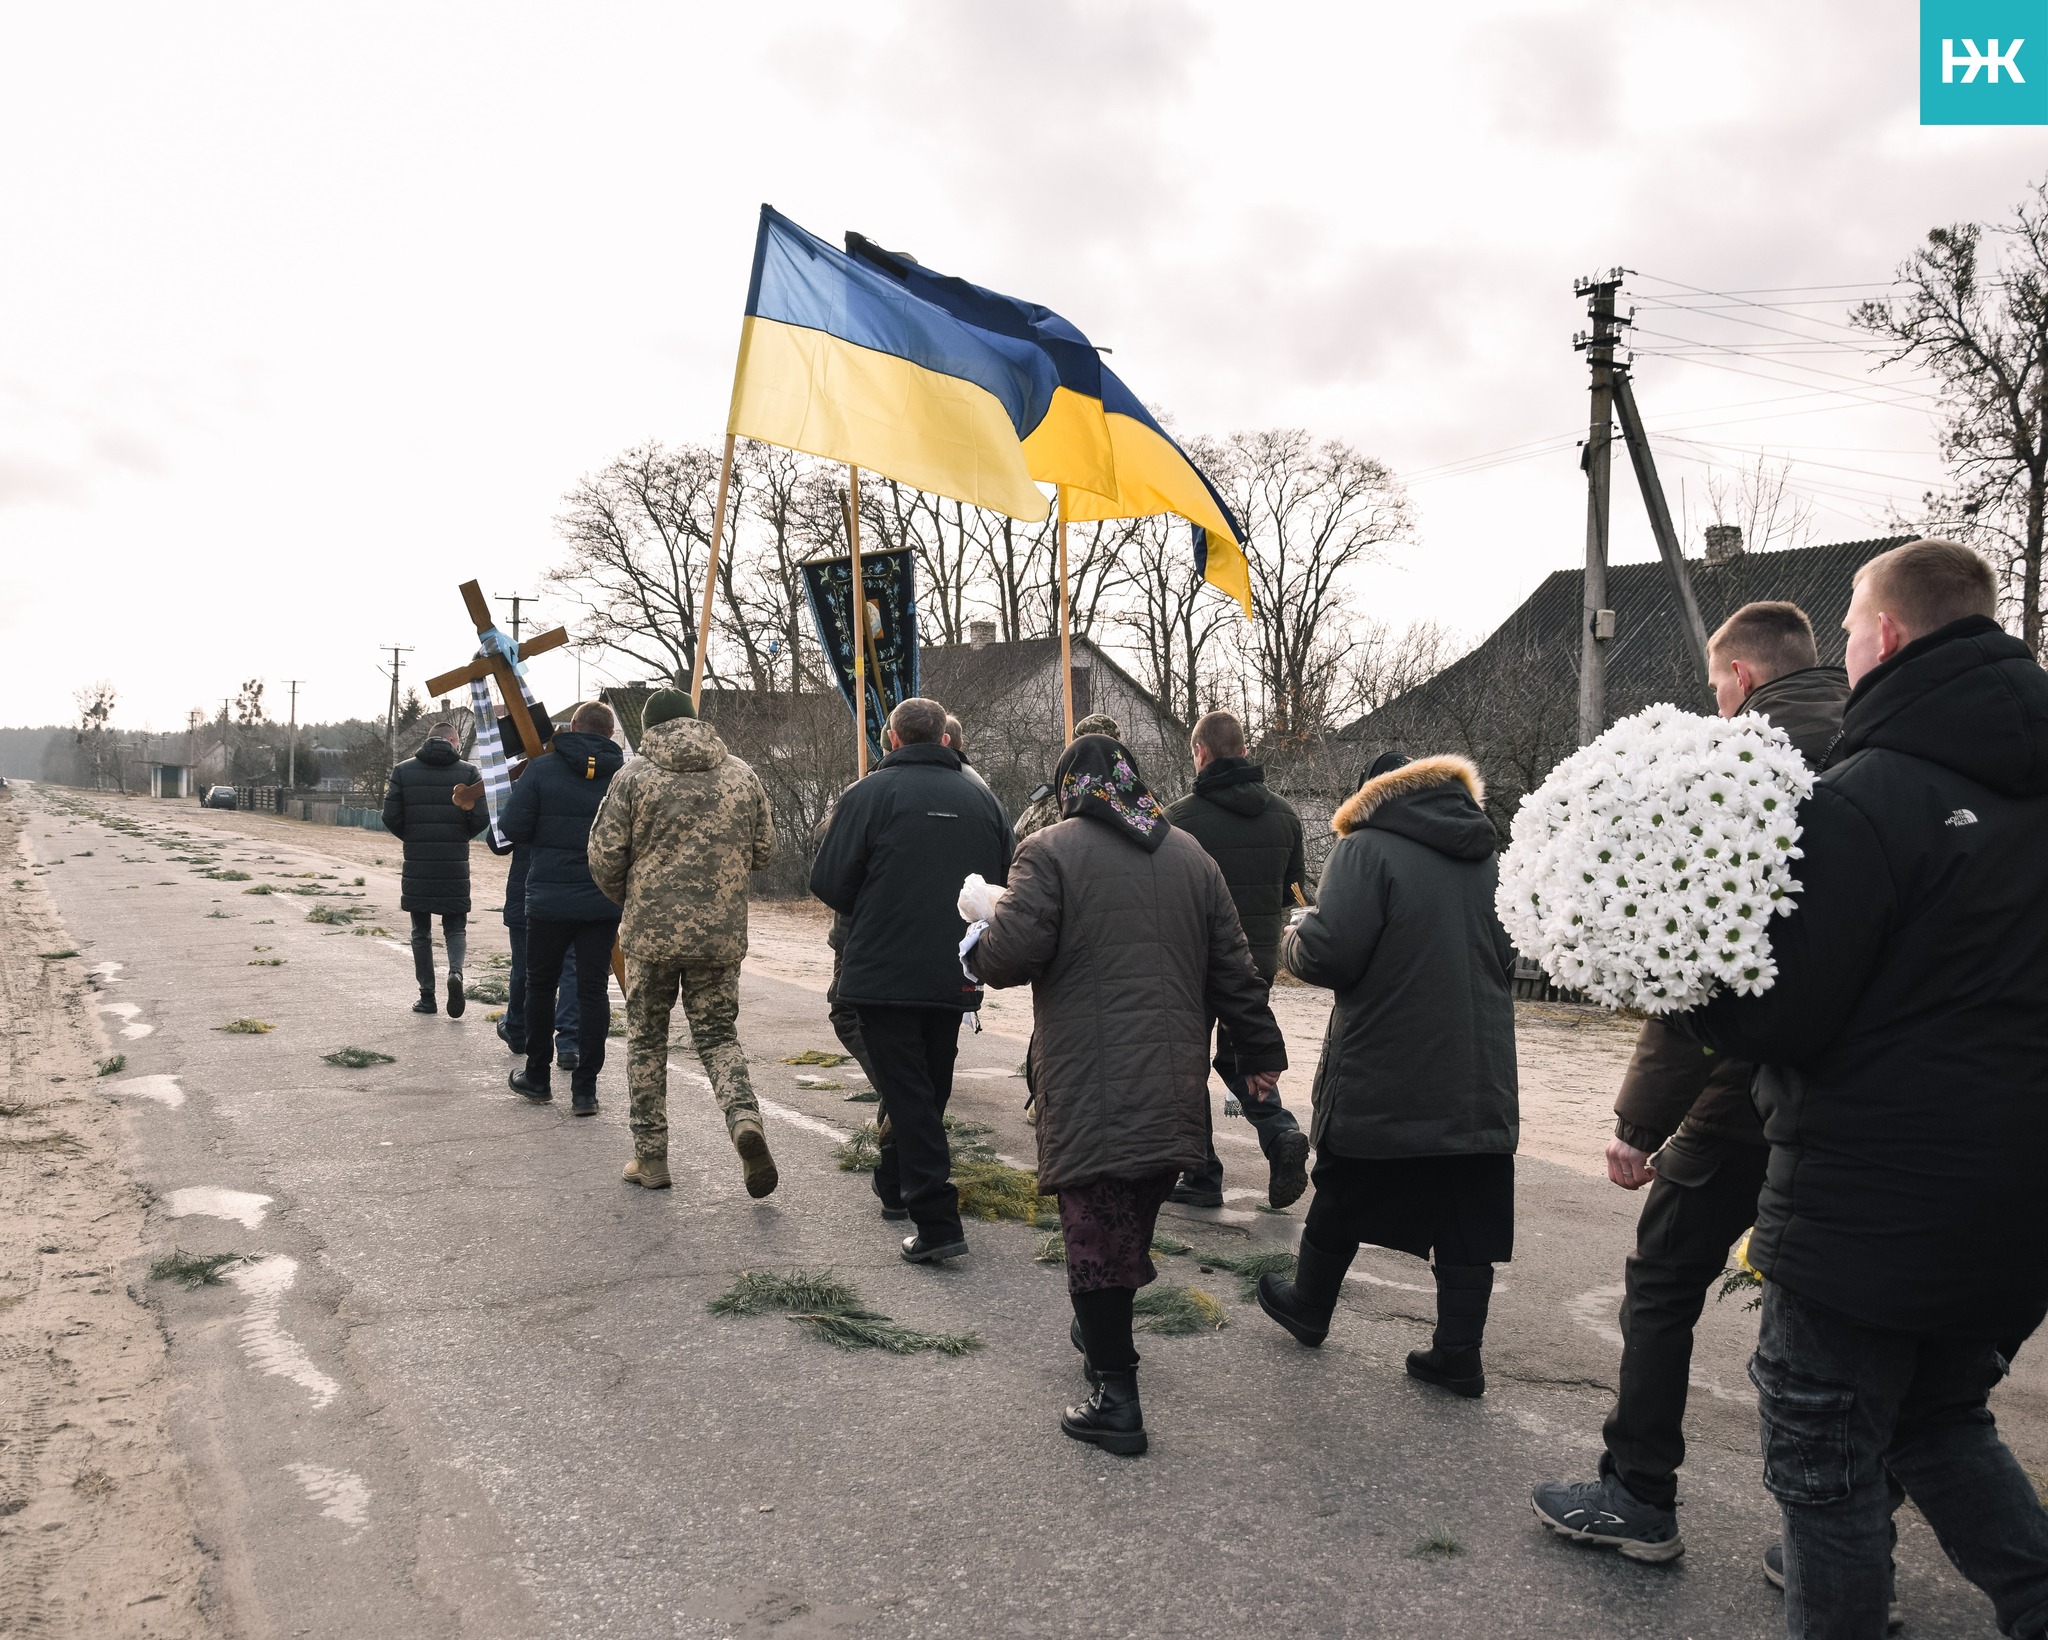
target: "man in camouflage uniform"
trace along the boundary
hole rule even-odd
[[[743,1164],[747,1192],[756,1199],[772,1193],[778,1180],[736,1030],[739,970],[747,949],[747,873],[767,866],[775,855],[769,803],[758,778],[695,713],[687,693],[664,689],[651,695],[644,710],[640,755],[615,777],[591,828],[588,856],[592,876],[602,891],[625,907],[619,937],[625,955],[630,1117],[636,1155],[623,1178],[650,1189],[669,1188],[666,1092],[671,1015],[680,995],[696,1048]]]
[[[1039,789],[1016,820],[1013,827],[1014,838],[1020,842],[1037,831],[1055,824],[1062,818],[1061,805],[1057,794],[1049,784]],[[1085,717],[1076,723],[1074,733],[1075,739],[1092,734],[1100,734],[1121,741],[1120,725],[1110,715],[1098,713]]]

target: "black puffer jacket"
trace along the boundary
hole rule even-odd
[[[557,732],[548,751],[527,764],[501,817],[500,830],[528,855],[524,913],[529,922],[617,921],[621,909],[594,884],[586,857],[591,824],[614,774],[624,765],[623,753],[610,738],[576,731]]]
[[[975,872],[996,886],[1005,882],[1013,844],[1008,818],[986,786],[963,773],[957,753],[939,744],[919,743],[900,748],[838,798],[810,877],[812,894],[849,918],[837,994],[844,1003],[978,1010],[982,992],[966,980],[957,957],[966,929],[956,904],[964,878]]]
[[[1376,1159],[1514,1152],[1519,1131],[1511,946],[1494,910],[1496,835],[1482,808],[1483,790],[1476,768],[1461,757],[1421,758],[1367,783],[1336,812],[1331,825],[1340,835],[1322,874],[1316,908],[1283,939],[1282,961],[1299,979],[1337,992],[1314,1085],[1313,1143],[1341,1157]]]
[[[437,737],[428,739],[415,756],[393,768],[381,816],[386,830],[402,841],[401,910],[466,916],[471,909],[469,843],[488,826],[488,814],[482,801],[467,811],[455,806],[452,795],[455,786],[475,783],[480,777],[474,766],[462,760],[453,745]]]
[[[1616,1101],[1616,1137],[1646,1152],[1655,1152],[1681,1130],[1689,1137],[1720,1139],[1760,1147],[1767,1141],[1750,1095],[1755,1066],[1733,1056],[1712,1054],[1664,1017],[1646,1021]],[[1849,688],[1843,669],[1818,666],[1790,673],[1756,689],[1741,708],[1784,730],[1810,766],[1819,770],[1839,735]],[[1677,1182],[1688,1160],[1673,1156],[1658,1171]],[[1699,1150],[1698,1157],[1711,1157],[1712,1150]]]
[[[1277,970],[1279,947],[1289,905],[1293,903],[1292,886],[1306,884],[1303,830],[1295,809],[1263,784],[1263,769],[1243,758],[1217,759],[1197,777],[1193,791],[1167,809],[1170,823],[1193,836],[1222,870],[1255,964],[1269,983]]]
[[[1778,980],[1760,997],[1723,995],[1683,1019],[1703,1041],[1762,1065],[1756,1091],[1772,1152],[1750,1256],[1767,1278],[1870,1327],[1992,1341],[2027,1336],[2048,1312],[2048,1215],[2041,1211],[2048,1150],[2048,679],[2021,641],[1976,616],[1915,641],[1863,679],[1850,698],[1834,756],[1802,810],[1797,909],[1770,927]]]

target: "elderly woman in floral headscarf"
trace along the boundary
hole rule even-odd
[[[1123,744],[1105,735],[1086,735],[1070,745],[1054,773],[1064,818],[1023,841],[1012,862],[1008,888],[966,961],[991,986],[1033,985],[1032,1077],[1041,1110],[1037,1131],[1040,1189],[1059,1197],[1074,1328],[1095,1393],[1061,1419],[1066,1434],[1120,1454],[1141,1453],[1147,1444],[1136,1388],[1132,1321],[1135,1290],[1156,1278],[1148,1253],[1158,1212],[1179,1173],[1207,1156],[1210,1021],[1221,1016],[1240,1048],[1240,1061],[1255,1097],[1269,1096],[1286,1064],[1285,1049],[1221,872],[1199,844],[1170,825]]]

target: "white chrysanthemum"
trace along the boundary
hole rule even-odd
[[[1662,1014],[1694,1007],[1724,985],[1744,994],[1760,994],[1776,981],[1767,925],[1790,909],[1800,887],[1790,870],[1800,856],[1797,804],[1812,791],[1813,775],[1785,733],[1753,713],[1724,721],[1659,704],[1624,720],[1559,764],[1521,804],[1501,867],[1496,910],[1519,951],[1540,961],[1554,982],[1607,1004]]]

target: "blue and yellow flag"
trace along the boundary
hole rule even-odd
[[[914,487],[1035,523],[1048,515],[1048,503],[1029,472],[1021,440],[1054,390],[1054,367],[1041,348],[963,322],[873,267],[855,260],[763,205],[727,432],[873,470]]]
[[[846,235],[852,257],[997,342],[1028,342],[1043,353],[1052,377],[1029,401],[1019,427],[1031,477],[1060,486],[1063,516],[1072,523],[1174,514],[1194,526],[1194,556],[1205,579],[1237,600],[1249,618],[1253,606],[1242,531],[1215,487],[1113,372],[1079,330],[1052,310],[934,272],[907,255],[886,250],[857,234]]]

